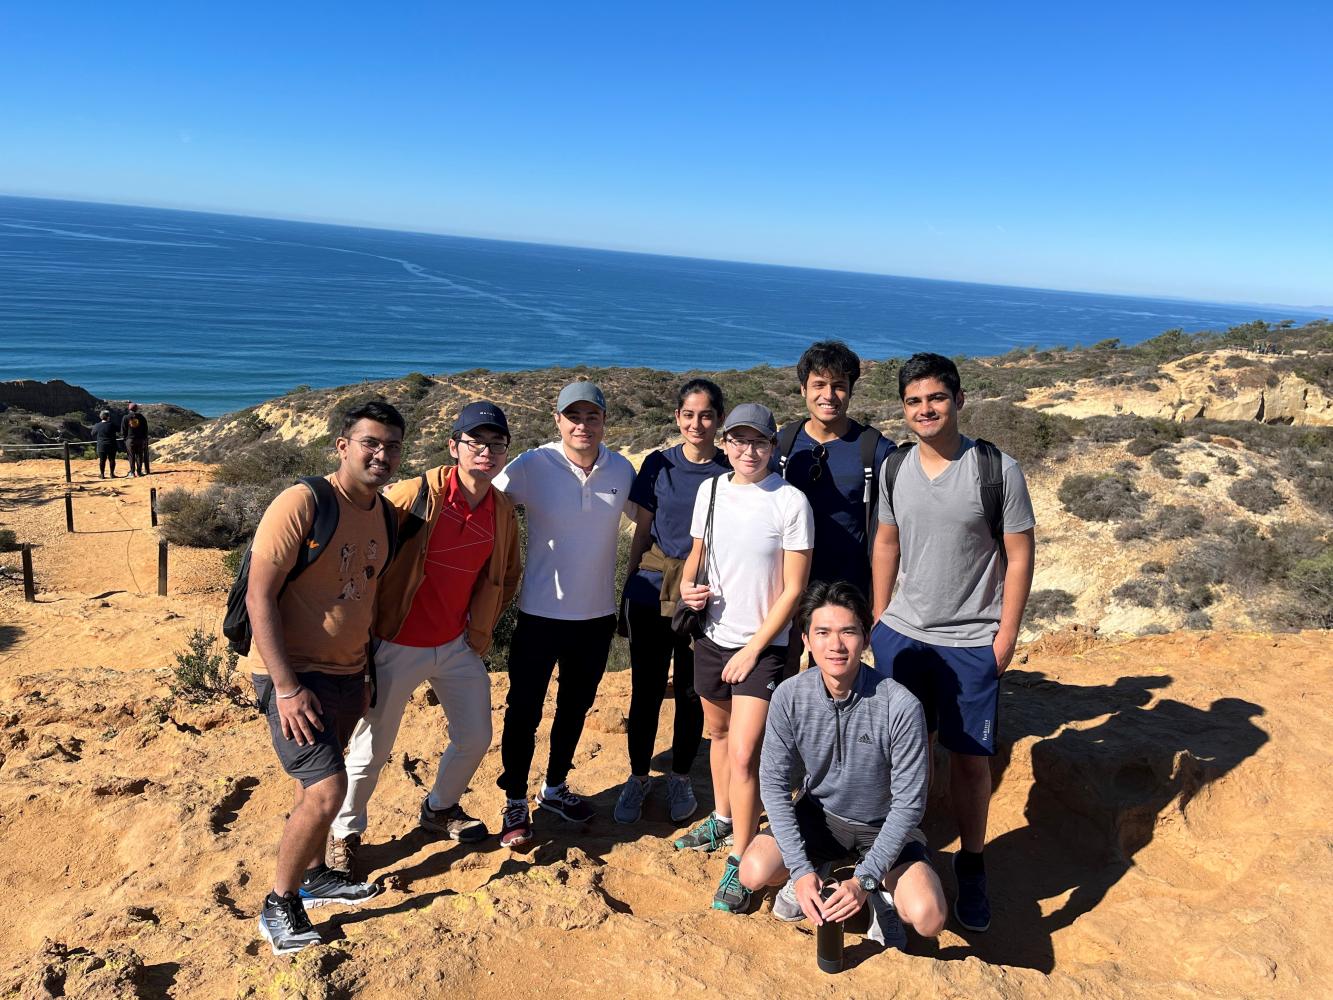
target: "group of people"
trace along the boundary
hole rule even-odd
[[[100,478],[116,478],[116,468],[118,448],[118,437],[124,444],[130,468],[128,476],[133,477],[151,474],[148,444],[148,422],[137,403],[131,401],[118,426],[112,421],[112,413],[108,408],[99,411],[99,421],[92,426],[91,433],[98,461]]]
[[[899,389],[913,444],[901,449],[847,415],[861,363],[845,343],[823,340],[806,350],[796,369],[808,416],[781,429],[761,403],[726,406],[720,387],[701,377],[679,387],[675,416],[682,442],[646,456],[638,470],[603,443],[608,408],[600,387],[583,380],[563,387],[553,408],[558,439],[507,461],[511,436],[503,409],[488,400],[467,404],[452,423],[448,464],[391,484],[402,456],[405,422],[388,403],[365,403],[342,416],[335,473],[284,490],[264,514],[251,547],[244,604],[253,638],[250,669],[281,765],[298,784],[258,928],[277,955],[320,942],[305,909],[327,903],[358,904],[378,894],[357,866],[370,801],[414,689],[429,682],[446,717],[448,742],[420,811],[420,828],[468,844],[493,834],[461,802],[492,740],[487,654],[501,612],[517,598],[501,745],[499,844],[516,850],[533,838],[532,806],[575,824],[590,822],[595,811],[567,780],[618,626],[628,634],[632,675],[627,737],[629,773],[611,813],[616,823],[637,824],[654,789],[650,769],[669,675],[675,708],[664,809],[678,827],[700,810],[690,773],[707,726],[713,810],[673,847],[724,854],[713,908],[743,913],[761,888],[778,886],[772,912],[782,920],[843,921],[869,902],[924,937],[939,934],[949,910],[921,830],[930,778],[932,738],[950,752],[950,789],[962,847],[954,856],[954,916],[963,927],[983,932],[990,920],[983,850],[997,724],[999,680],[1012,655],[1032,576],[1034,517],[1021,471],[1012,458],[958,430],[964,393],[953,361],[935,354],[915,354],[899,371]],[[560,669],[545,772],[531,800],[529,785],[542,709],[557,663]],[[634,524],[626,585],[614,593],[621,515]],[[526,510],[527,542],[521,553],[515,507]]]

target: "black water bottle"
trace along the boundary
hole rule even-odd
[[[824,973],[835,974],[842,971],[844,958],[844,928],[841,922],[825,920],[817,929],[817,956],[819,969]],[[834,879],[828,879],[821,885],[820,898],[824,903],[835,893],[840,883]]]

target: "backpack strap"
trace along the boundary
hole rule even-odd
[[[864,425],[858,437],[861,464],[863,469],[864,486],[862,498],[866,513],[866,526],[868,543],[873,537],[877,522],[876,512],[877,504],[877,482],[875,474],[875,458],[882,435],[873,425]]]
[[[424,472],[420,477],[419,487],[411,507],[398,535],[397,542],[398,548],[402,547],[424,527],[427,519],[429,504],[429,488],[426,474]]]
[[[394,559],[399,549],[400,544],[398,530],[396,510],[381,493],[377,495],[385,522],[388,544],[388,549],[385,561],[377,576],[382,577]]]
[[[983,510],[993,538],[999,543],[1003,534],[1003,519],[1005,496],[1001,452],[994,444],[982,439],[975,439],[974,444],[977,450],[977,458],[981,499]]]
[[[302,478],[298,481],[312,491],[315,502],[315,514],[313,522],[297,555],[295,563],[285,581],[289,584],[320,557],[331,541],[337,529],[340,513],[336,492],[331,483],[324,477],[310,476]]]
[[[881,468],[880,485],[881,494],[886,500],[890,511],[893,512],[894,488],[898,474],[903,464],[914,448],[914,442],[904,442],[896,447],[886,458]]]
[[[804,423],[804,420],[796,420],[783,426],[779,432],[777,454],[779,466],[779,473],[785,480],[788,460],[795,443],[798,434]]]

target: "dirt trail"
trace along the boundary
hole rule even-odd
[[[708,910],[721,860],[673,853],[660,789],[639,827],[617,827],[608,816],[626,769],[623,728],[630,678],[608,675],[579,749],[572,784],[591,796],[600,816],[584,831],[540,817],[532,850],[468,849],[423,837],[414,822],[443,740],[440,711],[418,692],[373,803],[365,859],[385,894],[363,908],[314,911],[330,943],[294,958],[274,959],[253,933],[289,794],[258,716],[247,706],[164,706],[171,657],[195,623],[216,624],[223,596],[219,553],[172,551],[173,592],[156,597],[155,543],[148,531],[64,536],[63,485],[32,462],[0,467],[0,524],[35,542],[41,602],[25,606],[17,580],[0,581],[0,886],[14,919],[0,922],[0,995],[111,997],[439,997],[690,995],[872,997],[1303,997],[1321,994],[1333,973],[1324,925],[1309,909],[1333,889],[1333,839],[1327,830],[1333,758],[1325,737],[1332,708],[1329,635],[1177,634],[1112,643],[1070,631],[1031,644],[1006,678],[988,854],[996,922],[986,936],[946,930],[936,945],[913,941],[911,954],[883,953],[859,939],[850,942],[851,970],[835,978],[817,972],[811,931],[772,920],[767,902],[744,918]],[[148,479],[103,485],[79,469],[76,524],[146,521],[149,485],[203,482],[203,466]],[[498,752],[489,754],[464,802],[494,827],[501,802]],[[956,841],[941,788],[936,787],[928,833],[943,870]],[[495,676],[491,706],[497,741],[507,681]],[[707,808],[707,761],[700,755],[694,781]]]

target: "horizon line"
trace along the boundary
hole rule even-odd
[[[414,235],[424,235],[502,243],[614,253],[721,264],[769,267],[952,284],[1042,292],[1261,309],[1288,309],[1325,318],[1333,313],[1333,304],[1299,305],[1288,303],[1204,299],[1182,295],[1146,294],[1104,290],[1059,288],[863,270],[715,257],[569,242],[549,242],[505,236],[468,234],[428,229],[406,229],[391,225],[360,220],[261,215],[244,212],[167,203],[150,204],[118,200],[94,200],[66,195],[25,194],[2,191],[0,198],[148,209],[274,222],[283,222]]]

